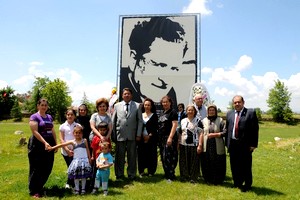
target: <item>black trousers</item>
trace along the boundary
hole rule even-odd
[[[48,178],[51,173],[53,167],[54,157],[54,151],[49,151],[51,152],[46,151],[44,145],[33,136],[29,139],[28,148],[29,170],[29,193],[30,195],[39,194],[43,194],[43,188],[48,179]],[[54,145],[55,143],[53,138],[49,138],[45,140],[51,145]]]
[[[230,161],[232,176],[234,184],[234,186],[238,187],[242,187],[244,183],[244,187],[250,188],[252,184],[252,152],[250,151],[250,147],[242,143],[238,140],[231,140],[229,149]]]
[[[148,173],[152,175],[154,175],[156,171],[158,162],[157,146],[157,143],[149,140],[149,142],[148,143],[144,143],[144,141],[139,141],[137,144],[138,162],[138,171],[140,174],[144,172],[145,169],[148,169]]]

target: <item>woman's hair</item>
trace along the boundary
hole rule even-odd
[[[106,107],[106,112],[108,110],[109,104],[108,100],[105,98],[100,98],[96,100],[96,108],[98,112],[99,110],[98,111],[99,104],[100,106],[103,102],[105,104],[107,108]]]
[[[38,100],[37,104],[39,105],[43,102],[47,103],[48,106],[48,100],[44,98],[42,98]]]
[[[184,111],[185,107],[183,103],[179,103],[177,106],[177,107],[181,106],[183,109]]]
[[[197,111],[194,105],[188,105],[186,108],[186,114],[187,112],[187,111],[189,108],[193,108],[194,112],[194,118],[197,114]]]
[[[87,105],[83,103],[84,104],[81,104],[78,108],[78,113],[80,113],[79,110],[82,109],[86,110],[86,113],[88,113],[88,109]]]
[[[165,97],[164,95],[161,99],[160,103],[162,104],[162,102],[165,98],[166,99],[171,103],[170,108],[173,108],[173,101],[171,97],[167,95]]]
[[[144,103],[147,101],[149,101],[151,105],[151,109],[149,110],[153,113],[156,113],[156,107],[153,100],[149,98],[145,98],[142,105],[141,110],[142,108],[142,112],[145,112]]]
[[[70,107],[69,109],[68,107],[65,113],[66,115],[70,110],[74,115],[75,117],[76,115],[76,110]]]

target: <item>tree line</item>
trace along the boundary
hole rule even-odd
[[[14,119],[14,121],[22,121],[24,113],[32,114],[32,113],[36,112],[36,105],[38,100],[42,97],[48,99],[49,105],[49,113],[60,123],[64,121],[64,114],[67,108],[71,106],[72,102],[72,98],[69,94],[69,89],[66,83],[58,78],[52,81],[47,77],[36,77],[36,79],[31,90],[24,94],[14,94],[14,89],[10,86],[0,89],[0,120],[9,119]],[[280,80],[276,80],[274,87],[269,90],[269,96],[267,100],[268,107],[271,108],[266,113],[271,115],[275,122],[287,123],[291,123],[294,121],[293,116],[293,112],[289,105],[291,100],[291,94],[286,86]],[[87,105],[90,111],[95,111],[94,103],[90,102],[84,92],[82,102]],[[262,112],[260,108],[256,108],[257,116],[261,116]]]

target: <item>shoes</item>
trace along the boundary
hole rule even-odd
[[[167,183],[172,183],[172,180],[171,179],[167,179]]]
[[[109,191],[105,190],[104,189],[103,196],[107,196],[108,194],[108,192]]]
[[[135,180],[135,176],[129,176],[127,177],[131,180]]]
[[[152,174],[147,175],[150,177],[151,177],[154,175]]]
[[[86,193],[85,189],[82,189],[81,191],[81,195],[84,195]]]
[[[35,194],[31,197],[36,198],[41,198],[42,196],[38,193]]]
[[[124,176],[116,176],[116,181],[120,181],[120,182],[124,181]]]
[[[139,177],[142,178],[143,178],[144,175],[145,177],[145,173],[143,172],[141,173],[140,173]]]
[[[96,194],[98,192],[98,188],[94,188],[91,193],[92,194]]]
[[[79,191],[78,190],[74,190],[74,194],[77,195],[79,195]]]
[[[241,190],[241,192],[247,192],[251,190],[253,188],[250,186],[244,186],[240,188]]]

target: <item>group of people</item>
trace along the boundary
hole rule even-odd
[[[180,179],[184,181],[197,182],[201,176],[207,183],[216,184],[222,184],[226,174],[226,154],[225,147],[226,145],[230,156],[230,163],[234,187],[247,191],[251,189],[252,181],[252,154],[258,143],[258,121],[255,111],[244,107],[244,100],[242,96],[237,95],[232,98],[234,110],[228,112],[225,120],[218,116],[217,107],[213,105],[204,106],[201,94],[194,95],[194,104],[188,105],[184,110],[184,104],[178,104],[178,111],[174,107],[173,102],[170,96],[161,97],[162,110],[159,114],[152,99],[146,97],[141,104],[134,101],[131,89],[125,87],[122,92],[122,100],[114,105],[112,115],[108,114],[109,103],[106,98],[101,98],[96,101],[97,112],[90,117],[86,115],[87,111],[86,105],[81,105],[78,110],[80,115],[76,118],[76,112],[72,109],[66,110],[66,122],[59,126],[59,133],[60,144],[57,144],[56,134],[54,129],[52,117],[46,113],[48,106],[47,99],[42,99],[37,103],[38,112],[32,115],[29,122],[32,133],[28,146],[29,170],[29,191],[32,196],[38,198],[43,195],[43,188],[52,170],[54,159],[54,152],[61,147],[61,152],[68,168],[68,179],[65,188],[74,188],[74,194],[86,194],[86,181],[89,177],[92,193],[96,193],[101,185],[105,196],[108,192],[108,182],[110,174],[110,167],[114,165],[116,180],[121,181],[125,179],[125,163],[128,179],[134,180],[138,173],[140,177],[153,176],[156,172],[158,161],[157,146],[167,182],[171,182],[176,179],[175,170],[179,162]],[[115,144],[114,159],[110,153],[111,146],[111,139]],[[81,191],[79,182],[81,179]]]

